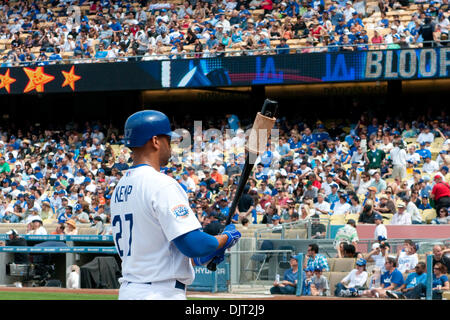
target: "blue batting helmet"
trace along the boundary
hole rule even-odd
[[[170,122],[167,116],[161,112],[153,110],[143,110],[145,111],[140,111],[133,114],[126,120],[125,127],[125,145],[128,147],[141,147],[151,138],[158,135],[166,135],[172,137],[177,136],[173,131],[172,133]]]

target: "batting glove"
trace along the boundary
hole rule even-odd
[[[228,237],[227,241],[223,247],[223,249],[227,249],[230,248],[235,245],[240,238],[241,237],[241,233],[238,231],[234,225],[230,224],[231,225],[227,225],[222,233],[222,235],[227,235]]]

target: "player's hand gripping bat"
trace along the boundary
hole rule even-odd
[[[257,113],[248,141],[248,145],[245,150],[246,154],[244,167],[240,177],[239,183],[228,214],[225,225],[229,225],[233,217],[242,194],[255,162],[258,155],[266,151],[268,138],[276,120],[275,115],[278,108],[278,102],[267,99],[264,102],[261,112]],[[216,271],[216,265],[213,259],[207,266],[208,269],[212,271]]]

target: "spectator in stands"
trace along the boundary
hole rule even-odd
[[[69,219],[66,221],[65,222],[65,234],[68,235],[77,235],[78,233],[78,231],[75,220]]]
[[[432,298],[436,300],[442,300],[442,292],[450,290],[450,283],[447,274],[448,269],[445,265],[439,262],[437,262],[433,267],[433,281],[432,294]]]
[[[434,181],[435,183],[430,194],[430,198],[434,199],[436,212],[439,212],[441,208],[446,208],[450,207],[450,185],[446,182],[445,181],[440,173],[439,173],[434,176]]]
[[[324,224],[320,223],[320,216],[317,214],[313,214],[315,215],[311,216],[311,239],[325,239],[326,235],[326,228]]]
[[[320,270],[329,271],[329,267],[327,259],[323,254],[319,254],[319,246],[315,243],[313,243],[308,246],[305,262],[304,268],[310,267],[316,269],[314,268],[319,267],[322,269]]]
[[[420,299],[421,297],[425,297],[426,293],[427,278],[426,269],[426,264],[423,262],[418,262],[415,267],[415,271],[408,274],[406,278],[404,283],[396,290],[390,291],[391,290],[386,291],[386,295],[391,298],[398,299]]]
[[[54,231],[51,232],[51,235],[60,235],[65,234],[65,224],[63,223],[58,223]]]
[[[395,205],[394,201],[389,198],[388,195],[384,194],[381,194],[379,198],[379,203],[375,205],[374,210],[378,212],[382,215],[383,214],[394,214],[396,211]]]
[[[412,224],[410,212],[406,211],[406,206],[404,202],[400,200],[397,203],[397,211],[393,216],[390,223],[393,225],[408,225]]]
[[[380,213],[374,210],[373,207],[373,201],[371,200],[367,200],[359,217],[358,222],[358,223],[367,224],[371,224],[375,223],[375,216]]]
[[[27,240],[22,237],[18,234],[17,230],[13,229],[12,229],[5,233],[8,237],[8,239],[4,242],[0,242],[1,247],[2,246],[15,246],[13,247],[27,246]],[[13,262],[16,264],[29,264],[30,262],[29,254],[25,253],[15,252],[14,254],[14,258]]]
[[[314,276],[312,277],[311,290],[311,295],[314,296],[328,296],[330,295],[330,291],[328,279],[323,275],[323,268],[317,265],[314,269]]]
[[[450,224],[450,218],[448,214],[450,208],[448,208],[442,207],[437,214],[437,217],[433,219],[432,219],[431,223],[434,224]]]
[[[361,258],[356,261],[356,268],[349,272],[336,286],[334,293],[335,296],[357,296],[361,295],[363,291],[367,288],[366,285],[368,274],[366,270],[366,260]]]
[[[41,218],[39,217],[41,216],[33,216],[29,219],[31,224],[31,230],[26,234],[35,235],[47,235],[47,230],[43,227],[43,223]]]
[[[285,271],[282,281],[278,282],[274,280],[273,286],[270,290],[271,294],[295,294],[297,289],[298,269],[298,261],[295,256],[291,256],[289,261],[291,268]]]
[[[98,235],[102,235],[107,234],[107,230],[104,223],[103,219],[99,216],[95,216],[93,219],[93,223],[91,226],[91,227],[96,229]]]
[[[402,273],[407,273],[414,272],[416,266],[419,260],[417,253],[417,245],[413,242],[408,239],[404,241],[403,246],[397,249],[397,255],[396,259],[397,259],[398,270]]]
[[[383,273],[386,269],[385,268],[386,259],[389,257],[390,246],[389,244],[385,242],[381,244],[377,242],[372,245],[372,249],[365,257],[365,259],[369,262],[374,262],[376,267],[380,268],[380,269]]]
[[[450,250],[445,248],[445,246],[441,245],[434,245],[431,253],[429,254],[433,254],[433,267],[437,262],[442,263],[449,271],[450,263],[450,258],[445,254],[449,252],[450,252]]]
[[[318,193],[317,197],[317,201],[314,205],[315,207],[316,213],[320,214],[324,214],[328,215],[330,212],[330,205],[329,203],[325,201],[325,195],[322,193]]]
[[[359,240],[357,231],[356,227],[356,223],[353,219],[349,219],[346,224],[337,231],[335,238],[335,246],[339,254],[339,252],[338,248],[341,242],[345,242],[353,245],[356,246]]]
[[[350,211],[351,206],[347,201],[347,197],[345,194],[341,193],[340,195],[339,193],[339,201],[335,202],[334,204],[333,211],[333,215],[345,215],[349,213]]]
[[[401,199],[403,199],[406,205],[406,211],[410,214],[411,218],[411,223],[414,224],[422,224],[422,217],[420,212],[416,205],[410,196],[405,196]],[[413,194],[418,194],[418,192],[413,192]]]
[[[403,275],[396,267],[397,266],[395,258],[391,257],[387,257],[385,264],[386,271],[382,274],[381,279],[381,289],[373,289],[371,292],[371,296],[374,297],[386,298],[387,296],[386,291],[398,290],[402,286],[404,282]]]

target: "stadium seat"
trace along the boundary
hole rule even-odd
[[[97,230],[96,228],[88,227],[79,227],[78,230],[79,228],[78,234],[81,235],[97,235]]]
[[[349,222],[347,221],[351,219],[355,220],[355,222],[357,222],[359,218],[359,214],[347,214],[345,217],[345,223]]]
[[[349,273],[347,272],[334,272],[334,271],[329,273],[328,278],[330,291],[330,295],[334,296],[334,292],[336,285]]]
[[[332,271],[337,272],[349,272],[354,269],[356,259],[352,258],[339,258],[335,259]]]
[[[427,210],[423,210],[422,215],[423,220],[426,221],[427,224],[430,224],[432,219],[436,218],[437,217],[436,210],[434,209],[425,209]]]
[[[335,225],[344,225],[346,223],[345,219],[345,215],[341,214],[337,214],[339,215],[331,215],[330,218],[330,224]]]
[[[285,230],[284,238],[287,239],[306,239],[307,237],[307,230],[305,229],[289,229]]]
[[[327,258],[328,266],[329,264],[330,271],[333,271],[334,269],[334,265],[336,260],[340,258]]]

